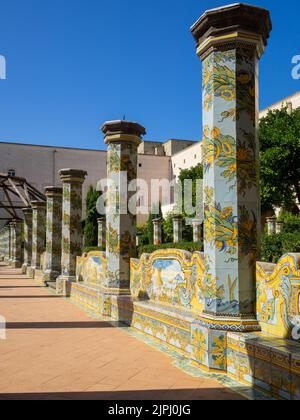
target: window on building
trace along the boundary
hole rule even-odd
[[[194,159],[196,160],[197,159],[197,155],[194,155]]]
[[[139,167],[142,168],[142,164],[140,162]]]
[[[16,170],[14,169],[9,169],[8,171],[8,175],[12,177],[16,176]]]

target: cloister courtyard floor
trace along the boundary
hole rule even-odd
[[[206,377],[194,377],[174,366],[174,359],[155,348],[148,345],[129,333],[126,329],[116,328],[110,323],[93,318],[66,299],[50,294],[47,288],[40,286],[22,274],[20,270],[11,269],[0,263],[0,314],[7,319],[7,339],[0,341],[0,399],[73,399],[126,400],[195,400],[199,399],[222,400],[239,400],[243,397],[214,380]]]

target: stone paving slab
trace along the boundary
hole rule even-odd
[[[110,324],[91,317],[69,301],[49,294],[46,288],[38,286],[32,281],[23,276],[19,270],[9,268],[0,263],[0,314],[7,319],[7,340],[0,341],[0,399],[41,399],[68,400],[77,399],[120,400],[241,400],[243,397],[211,379],[193,377],[173,365],[174,361],[171,357],[144,343],[120,328],[115,328]]]

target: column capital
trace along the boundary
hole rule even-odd
[[[63,192],[63,188],[61,187],[60,187],[49,186],[45,188],[45,193],[46,197],[51,197],[60,196],[58,197],[62,196]]]
[[[11,222],[15,225],[24,223],[23,222],[23,220],[21,219],[15,219]]]
[[[32,208],[32,210],[46,210],[46,202],[37,201],[33,201],[31,202]]]
[[[230,5],[210,10],[203,14],[195,24],[191,27],[191,31],[197,43],[197,54],[203,59],[212,51],[231,44],[238,44],[243,46],[256,48],[259,58],[263,53],[272,29],[272,24],[270,16],[270,12],[266,9],[241,3],[237,3]]]
[[[124,121],[120,120],[112,121],[105,122],[101,129],[105,136],[105,144],[126,142],[127,143],[133,143],[137,145],[141,144],[141,137],[146,134],[146,129],[141,125],[135,122]]]
[[[79,183],[83,184],[86,176],[88,175],[86,171],[74,169],[68,169],[62,169],[59,171],[59,175],[62,183]]]
[[[32,215],[32,213],[33,209],[30,207],[26,207],[28,208],[23,208],[22,211],[25,216],[30,215],[28,216]]]
[[[153,224],[156,225],[154,224],[158,225],[163,223],[163,219],[159,218],[155,219],[153,219]]]

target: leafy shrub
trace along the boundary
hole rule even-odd
[[[85,247],[82,249],[82,253],[87,253],[96,251],[103,252],[105,251],[105,248],[101,247]]]
[[[98,242],[98,225],[97,220],[99,217],[96,206],[98,198],[100,197],[100,192],[96,191],[91,185],[87,193],[86,200],[86,218],[84,228],[84,245],[87,247],[96,246]]]
[[[282,244],[283,248],[283,254],[294,253],[300,253],[300,231],[293,234],[292,233],[288,233],[284,235],[283,236]]]
[[[137,234],[139,238],[139,242],[141,246],[145,245],[149,245],[149,237],[148,226],[146,223],[145,225],[139,226],[137,228]]]
[[[279,220],[280,221],[284,222],[284,232],[287,233],[296,233],[296,232],[300,233],[300,217],[299,215],[295,215],[291,213],[287,212],[284,212],[280,215]]]
[[[292,233],[287,233],[283,233],[269,236],[265,234],[262,238],[262,261],[268,262],[277,263],[282,256],[286,254],[295,253],[300,253],[300,232]]]
[[[203,249],[203,244],[197,244],[193,242],[184,242],[179,244],[171,243],[166,243],[159,245],[152,245],[140,246],[138,249],[138,254],[140,258],[142,254],[146,253],[150,254],[158,250],[163,249],[179,249],[188,251],[192,253],[197,251],[202,253]]]
[[[262,236],[261,247],[261,257],[262,261],[266,262],[277,263],[283,254],[283,250],[282,239],[283,234],[278,234],[274,235],[264,235]]]

